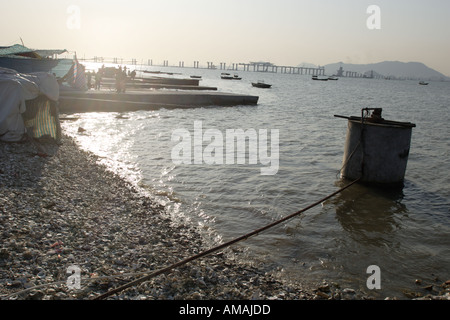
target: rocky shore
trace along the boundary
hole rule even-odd
[[[92,299],[112,289],[159,269],[204,251],[208,246],[195,226],[173,221],[165,212],[165,208],[155,203],[118,177],[98,164],[96,156],[80,150],[71,138],[63,135],[62,144],[47,143],[37,144],[30,141],[21,143],[0,143],[0,299],[43,300]],[[238,248],[231,247],[197,260],[112,295],[107,299],[138,300],[204,299],[225,300],[273,299],[292,300],[333,299],[367,299],[364,293],[348,288],[340,288],[338,284],[323,283],[312,289],[302,288],[301,284],[289,282],[273,273],[263,271],[256,262],[249,261]],[[74,279],[74,274],[80,282],[67,282],[68,278]],[[445,288],[447,294],[441,298],[448,298],[450,285]],[[79,273],[67,273],[75,267]],[[438,297],[430,295],[430,299]]]

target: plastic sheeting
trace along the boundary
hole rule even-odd
[[[0,140],[12,142],[21,140],[26,130],[22,115],[26,110],[26,101],[34,99],[41,95],[45,95],[48,99],[56,101],[59,99],[59,87],[55,77],[47,73],[20,74],[13,70],[4,68],[0,68]]]

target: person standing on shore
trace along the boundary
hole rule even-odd
[[[123,71],[121,65],[118,70],[116,72],[116,87],[117,93],[125,93],[126,87],[126,81],[127,77],[126,72],[126,67]]]
[[[89,90],[91,88],[92,84],[91,81],[92,83],[92,74],[90,70],[87,74],[87,89]]]
[[[99,69],[95,75],[95,90],[100,90],[102,77],[102,71],[104,70],[100,69]]]

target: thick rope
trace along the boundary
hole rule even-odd
[[[135,280],[118,287],[96,297],[92,300],[99,300],[104,299],[114,294],[148,280],[157,276],[168,272],[176,268],[203,257],[247,239],[264,231],[288,220],[318,205],[348,188],[359,181],[360,177],[352,182],[329,195],[300,210],[285,217],[270,224],[258,229],[244,235],[222,244],[180,261],[176,263]]]

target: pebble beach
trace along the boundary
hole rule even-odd
[[[71,138],[63,135],[61,144],[28,141],[20,143],[0,143],[0,300],[88,300],[152,272],[207,250],[209,246],[195,225],[173,220],[165,212],[165,208],[144,195],[98,162],[97,156],[81,150]],[[366,292],[360,292],[351,288],[345,288],[325,280],[314,288],[303,288],[302,284],[289,281],[280,276],[277,269],[270,273],[257,262],[247,259],[243,250],[232,246],[177,268],[107,297],[112,300],[307,300],[323,299],[350,300],[370,299]],[[431,299],[448,299],[450,283],[436,285],[437,292],[418,298]],[[67,285],[68,269],[71,265],[79,268],[80,286],[76,288]]]

